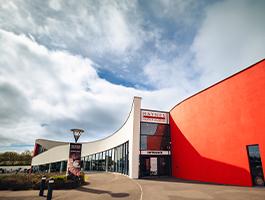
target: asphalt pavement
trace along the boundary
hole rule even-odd
[[[113,173],[92,173],[88,175],[88,184],[77,189],[65,190],[54,190],[52,199],[57,200],[108,200],[112,199],[129,200],[213,200],[265,200],[265,187],[258,188],[254,187],[244,187],[230,186],[206,184],[198,183],[186,182],[173,178],[140,179],[136,180],[130,179],[126,176]],[[47,197],[38,197],[38,190],[29,190],[27,191],[0,191],[0,200],[45,200]]]

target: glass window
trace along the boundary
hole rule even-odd
[[[253,146],[248,146],[249,154],[250,158],[254,160],[259,159],[260,159],[260,156],[259,149],[258,145],[251,145]]]
[[[123,144],[122,147],[122,172],[124,175],[125,171],[125,144]]]
[[[95,154],[93,155],[92,156],[92,170],[94,171],[98,170],[96,168],[96,154]]]
[[[126,159],[125,157],[126,161],[126,172],[124,173],[129,174],[129,142],[126,142]]]
[[[120,172],[123,173],[124,173],[124,159],[123,161],[124,157],[124,151],[123,153],[124,148],[122,147],[125,145],[121,145],[120,148],[121,152],[121,156],[120,161],[121,159],[120,164],[121,169]]]
[[[118,149],[118,172],[122,173],[121,172],[121,146],[119,146]]]
[[[92,156],[91,154],[88,158],[88,162],[89,162],[88,166],[88,170],[92,170]]]
[[[161,124],[147,123],[143,123],[142,121],[141,126],[141,135],[148,135],[163,136],[168,137],[170,136],[169,131],[169,125],[165,124]]]
[[[101,158],[101,153],[98,153],[98,166],[97,171],[101,171],[101,160],[102,156]]]
[[[147,150],[147,136],[145,136],[141,135],[140,141],[141,145],[140,143],[140,149],[143,150]]]
[[[98,164],[98,171],[102,171],[102,153],[103,152],[99,153]]]
[[[84,158],[84,171],[88,171],[87,170],[88,166],[87,168],[88,162],[88,156],[87,156],[85,157]]]
[[[115,171],[120,172],[120,148],[118,145],[117,150],[117,170]]]
[[[102,159],[102,171],[106,171],[106,152],[105,151],[101,154],[103,154]]]
[[[110,171],[111,171],[112,160],[111,157],[112,159],[111,150],[106,151],[108,152],[107,161],[107,170]]]
[[[67,167],[67,161],[63,161],[62,164],[62,172],[66,171]]]
[[[252,179],[254,185],[264,185],[264,182],[263,169],[260,155],[259,146],[257,145],[249,145],[248,147],[247,145],[249,160],[250,168]]]
[[[116,172],[117,172],[117,147],[115,147],[114,150],[114,167],[113,171]]]
[[[111,171],[114,171],[115,169],[115,149],[114,147],[111,151],[112,159],[111,167]]]
[[[170,150],[170,134],[169,125],[165,124],[145,123],[142,122],[141,125],[141,129],[140,146],[140,150]]]
[[[156,136],[152,136],[142,135],[141,138],[141,144],[140,149],[143,150],[170,150],[170,138],[168,137]]]
[[[126,174],[128,174],[129,164],[129,160],[128,153],[129,155],[128,148],[128,142],[125,143],[116,147],[103,152],[101,152],[91,155],[84,157],[84,170],[87,171],[91,170],[98,171],[111,171],[118,172]]]

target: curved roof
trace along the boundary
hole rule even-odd
[[[44,139],[36,139],[35,143],[40,145],[46,149],[48,150],[49,149],[53,147],[67,144],[69,143],[67,142],[56,141]]]

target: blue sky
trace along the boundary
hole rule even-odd
[[[22,1],[0,0],[0,151],[14,150],[20,151],[32,148],[35,139],[40,138],[68,141],[74,141],[68,129],[76,127],[85,129],[86,133],[81,137],[79,141],[88,141],[105,137],[118,129],[125,119],[129,111],[133,96],[139,96],[143,97],[142,105],[146,108],[168,110],[181,100],[227,77],[264,58],[265,52],[265,0],[218,0],[214,1],[180,0],[164,0],[96,1],[82,0],[78,1],[68,0],[32,1],[26,0]]]

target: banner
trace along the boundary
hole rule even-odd
[[[81,164],[81,154],[82,144],[74,143],[70,143],[69,155],[67,167],[67,175],[70,176],[80,176]]]

